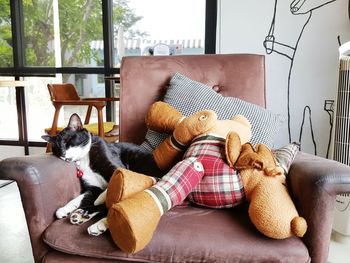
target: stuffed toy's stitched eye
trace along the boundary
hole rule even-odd
[[[200,121],[203,121],[207,119],[209,117],[206,115],[201,115],[199,118]]]

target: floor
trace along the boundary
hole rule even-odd
[[[334,233],[333,232],[330,248],[330,253],[328,261],[330,263],[345,263],[350,262],[350,237],[346,237],[342,236],[341,241],[338,237],[338,234]]]
[[[0,263],[32,263],[34,262],[31,250],[30,242],[23,211],[18,190],[16,183],[4,182],[0,180],[0,252]],[[342,263],[349,262],[350,254],[350,236],[346,241],[338,242],[334,240],[331,241],[329,263]]]
[[[32,263],[34,262],[31,250],[31,245],[29,240],[29,236],[18,190],[16,183],[11,183],[0,187],[0,252],[0,262],[7,263]]]

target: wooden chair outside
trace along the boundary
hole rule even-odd
[[[91,114],[93,107],[96,108],[97,112],[98,124],[97,122],[98,130],[97,135],[103,138],[108,141],[114,141],[118,140],[119,134],[115,134],[114,136],[105,137],[105,126],[107,127],[103,121],[103,108],[106,106],[107,102],[119,101],[119,98],[80,98],[78,94],[74,85],[69,83],[65,83],[61,84],[47,84],[50,95],[52,103],[55,108],[54,119],[53,117],[52,127],[46,130],[52,137],[57,133],[58,127],[58,119],[62,106],[70,105],[83,106],[88,106],[88,107],[84,122],[84,125],[88,125],[90,121]],[[114,125],[112,129],[118,129],[118,125]],[[90,132],[89,127],[86,127]]]

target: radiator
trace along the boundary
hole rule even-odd
[[[339,75],[337,97],[337,104],[335,118],[334,147],[333,159],[350,166],[350,56],[341,56],[339,66]],[[350,198],[349,194],[343,194],[336,197],[335,213],[333,229],[339,233],[345,235],[350,235]]]

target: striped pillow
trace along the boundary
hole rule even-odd
[[[281,126],[284,120],[281,115],[275,114],[270,111],[258,106],[234,97],[225,97],[214,91],[211,87],[192,80],[177,72],[172,78],[164,98],[164,101],[174,107],[185,116],[188,116],[198,111],[206,109],[215,111],[217,114],[219,119],[229,119],[235,115],[240,114],[246,117],[250,122],[252,126],[252,136],[251,143],[254,145],[261,143],[266,145],[271,148],[272,147],[274,138]],[[142,146],[151,151],[165,139],[168,135],[162,134],[149,130],[146,135],[145,141]]]
[[[294,142],[277,149],[272,149],[272,153],[273,153],[279,165],[283,168],[285,176],[286,175],[287,175],[290,167],[297,154],[300,149],[300,144],[296,142]]]

